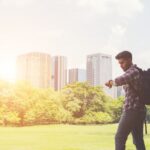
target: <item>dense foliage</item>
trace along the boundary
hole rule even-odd
[[[123,96],[115,100],[105,94],[102,87],[93,87],[86,83],[75,83],[67,85],[65,88],[58,92],[57,92],[52,89],[40,89],[32,87],[29,83],[21,82],[15,84],[11,84],[4,81],[0,81],[0,124],[5,126],[8,125],[14,125],[19,126],[40,124],[61,123],[82,124],[109,123],[118,122],[122,110],[123,100]]]

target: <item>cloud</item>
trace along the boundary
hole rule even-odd
[[[133,1],[129,0],[77,0],[77,5],[81,7],[88,8],[94,12],[95,12],[102,15],[110,14],[115,13],[116,15],[125,17],[129,18],[133,16],[138,12],[141,12],[143,9],[143,5],[141,1],[139,0],[131,0]]]
[[[105,21],[107,22],[107,30],[111,31],[110,32],[107,39],[106,46],[103,48],[106,49],[111,49],[109,50],[115,49],[119,49],[122,43],[122,41],[128,28],[129,23],[133,17],[135,17],[137,14],[142,12],[144,8],[144,4],[139,0],[77,0],[77,6],[100,17],[101,18]]]
[[[107,48],[112,49],[118,49],[122,43],[122,40],[124,36],[126,31],[127,31],[127,25],[120,24],[116,24],[116,25],[112,27],[110,35],[108,39],[108,41]]]
[[[120,25],[116,25],[116,26],[112,28],[112,33],[117,35],[120,36],[124,35],[125,31],[126,31],[126,27],[124,27]]]
[[[141,50],[138,50],[134,51],[134,52],[133,55],[134,53],[133,60],[135,63],[136,64],[143,69],[147,69],[150,68],[149,53],[149,49],[143,49],[141,54]]]
[[[34,3],[35,0],[1,0],[1,5],[6,6],[11,6],[22,7],[27,6],[33,3]]]
[[[103,0],[99,1],[101,0],[78,0],[78,6],[83,7],[87,7],[91,9],[91,10],[101,14],[107,14],[108,12],[107,2]]]
[[[129,18],[134,16],[136,13],[141,12],[142,12],[142,11],[144,7],[141,1],[139,0],[131,0],[133,1],[129,0],[121,0],[123,1],[118,1],[117,5],[117,9],[118,11],[117,12],[121,15],[119,16],[128,17]]]

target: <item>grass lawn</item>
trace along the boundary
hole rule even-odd
[[[114,150],[114,135],[117,127],[116,123],[115,125],[88,125],[84,126],[80,125],[81,126],[75,125],[52,125],[42,126],[24,127],[20,128],[10,127],[0,127],[0,150]],[[150,149],[150,124],[148,127],[148,135],[145,135],[145,141],[147,149]],[[135,149],[132,143],[132,139],[130,135],[129,138],[127,142],[127,150],[135,150]]]

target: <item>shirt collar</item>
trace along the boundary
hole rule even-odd
[[[125,72],[133,68],[137,67],[137,65],[136,64],[132,64]]]

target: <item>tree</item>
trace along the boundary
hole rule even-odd
[[[94,87],[90,86],[87,82],[75,82],[77,83],[70,84],[65,87],[62,91],[63,99],[62,98],[62,103],[65,109],[71,112],[74,117],[81,117],[85,115],[86,111],[92,111],[96,112],[101,111],[105,111],[105,102],[106,102],[108,98],[103,91],[104,90],[100,87]]]
[[[118,122],[120,118],[122,111],[123,104],[124,100],[124,97],[118,97],[117,99],[109,101],[107,104],[107,107],[106,112],[109,113],[112,118],[112,122]]]

